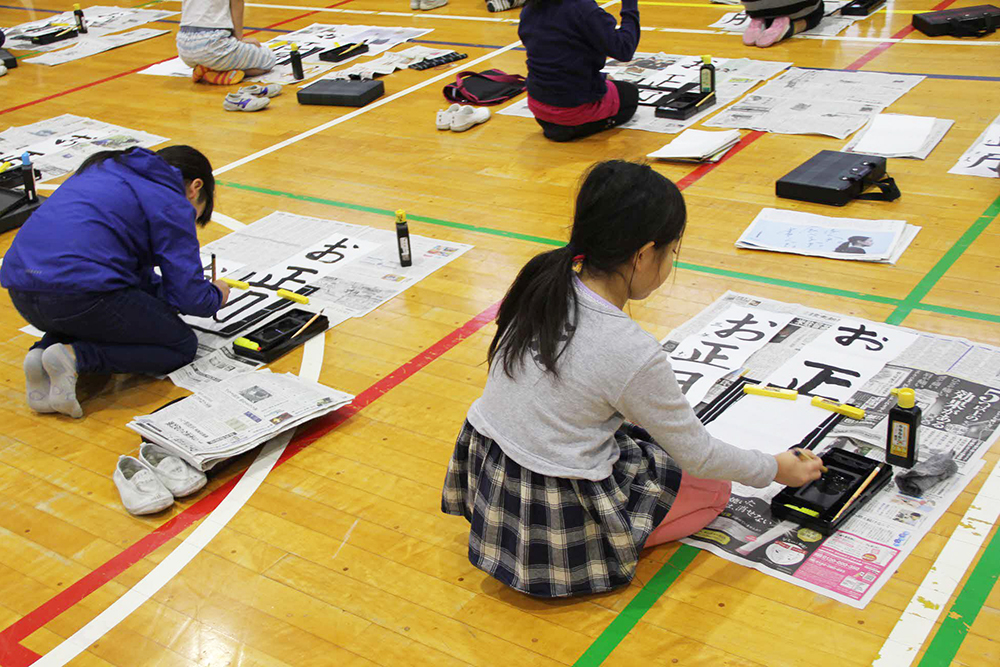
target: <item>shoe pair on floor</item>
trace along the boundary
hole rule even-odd
[[[410,0],[410,6],[411,10],[423,10],[425,11],[435,9],[444,6],[448,4],[448,0]]]
[[[228,111],[258,111],[268,107],[270,99],[280,94],[282,90],[281,84],[272,83],[265,85],[253,85],[241,88],[237,93],[230,93],[226,95],[223,104],[224,109]]]
[[[436,118],[436,127],[440,130],[449,130],[457,132],[463,132],[479,124],[486,122],[490,117],[490,110],[486,108],[478,108],[467,105],[452,104],[447,110],[438,110]]]
[[[174,499],[195,493],[206,485],[207,479],[204,473],[195,469],[182,460],[154,444],[142,443],[138,458],[130,456],[120,456],[113,476],[113,480],[120,494],[123,505],[133,515],[151,514],[164,510],[173,504]]]
[[[743,34],[743,43],[748,46],[755,46],[765,48],[769,47],[793,35],[791,20],[788,16],[782,16],[770,20],[770,24],[767,23],[767,19],[759,18],[752,18],[749,25]]]

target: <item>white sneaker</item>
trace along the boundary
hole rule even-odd
[[[491,116],[489,108],[478,108],[467,105],[463,105],[452,117],[451,122],[450,129],[455,132],[463,132],[478,124],[486,122]]]
[[[505,11],[520,7],[525,4],[526,0],[488,0],[486,4],[488,11],[492,13]]]
[[[223,104],[224,109],[228,111],[258,111],[268,107],[270,100],[266,97],[259,97],[251,95],[242,95],[238,93],[228,93],[225,98]]]
[[[458,103],[451,105],[447,110],[438,110],[436,118],[436,126],[438,130],[447,130],[451,129],[452,120],[461,107]]]
[[[283,91],[283,85],[276,83],[271,83],[264,85],[255,84],[249,86],[241,87],[238,91],[238,95],[249,95],[259,97],[263,97],[272,98],[277,96]]]
[[[207,476],[202,472],[197,470],[178,457],[151,443],[143,443],[140,447],[138,459],[150,468],[161,482],[176,499],[195,493],[207,484]]]
[[[163,510],[173,505],[173,497],[170,492],[157,477],[151,469],[136,458],[129,456],[120,456],[113,476],[113,480],[120,494],[122,502],[128,512],[134,515],[152,514]]]
[[[425,11],[435,9],[444,6],[448,4],[448,0],[420,0],[420,9]]]
[[[6,75],[8,71],[6,67],[2,65],[0,65],[0,77]]]
[[[410,0],[410,6],[411,10],[419,10],[420,8],[420,0]]]

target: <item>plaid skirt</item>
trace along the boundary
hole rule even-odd
[[[652,530],[662,522],[677,495],[682,475],[679,465],[641,428],[627,422],[614,434],[621,453],[610,477],[600,481],[551,477],[529,471],[505,455],[498,444],[465,422],[447,471],[442,497],[442,509],[445,513],[464,516],[470,523],[469,556],[471,563],[515,590],[541,597],[561,597],[605,592],[628,584],[635,574],[640,553]]]

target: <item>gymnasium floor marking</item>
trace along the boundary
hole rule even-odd
[[[682,269],[771,285],[888,305],[899,306],[903,303],[902,299],[887,297],[831,287],[800,282],[678,261],[675,266]],[[394,217],[394,211],[369,206],[354,204],[318,197],[293,193],[228,181],[217,181],[218,185],[277,197]],[[558,247],[565,245],[565,241],[504,230],[450,221],[408,213],[408,218],[413,221],[444,227]],[[926,311],[969,319],[1000,323],[1000,315],[923,303],[912,303],[912,310]]]
[[[83,577],[0,632],[0,663],[5,667],[29,667],[39,656],[22,646],[20,642],[157,549],[198,520],[206,516],[222,503],[246,472],[240,473],[123,551],[117,556]],[[358,394],[351,404],[327,416],[304,425],[297,430],[296,435],[274,465],[279,466],[377,400],[394,388],[491,322],[495,317],[497,304],[494,304]]]

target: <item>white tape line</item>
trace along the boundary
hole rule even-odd
[[[349,113],[243,158],[215,170],[214,174],[218,175],[247,164],[276,151],[378,108],[404,96],[442,80],[454,77],[455,73],[451,71],[447,71],[422,82]],[[469,68],[519,46],[521,41],[517,41],[464,64],[463,68]]]
[[[234,231],[238,230],[246,226],[246,224],[213,210],[212,217],[212,221],[216,222]]]
[[[321,12],[327,13],[364,14],[402,17],[419,19],[450,20],[515,24],[519,23],[518,19],[424,13],[418,13],[375,11],[333,8],[322,8],[294,5],[247,3],[247,7]],[[995,46],[1000,45],[1000,41],[930,40],[868,37],[802,35],[794,35],[792,39],[805,39],[868,43],[891,43],[904,42],[908,44]],[[683,34],[696,34],[740,37],[740,33],[708,29],[692,29],[645,26],[640,29],[644,31]]]
[[[198,555],[244,505],[259,487],[279,459],[293,435],[293,430],[277,436],[265,443],[253,462],[228,495],[182,543],[132,588],[86,625],[34,663],[32,667],[62,667],[85,651],[153,596]],[[299,377],[317,382],[322,365],[325,339],[324,335],[314,337],[305,342]]]
[[[912,663],[938,618],[947,606],[950,598],[1000,515],[1000,462],[998,462],[921,584],[881,649],[872,667],[908,667]]]

